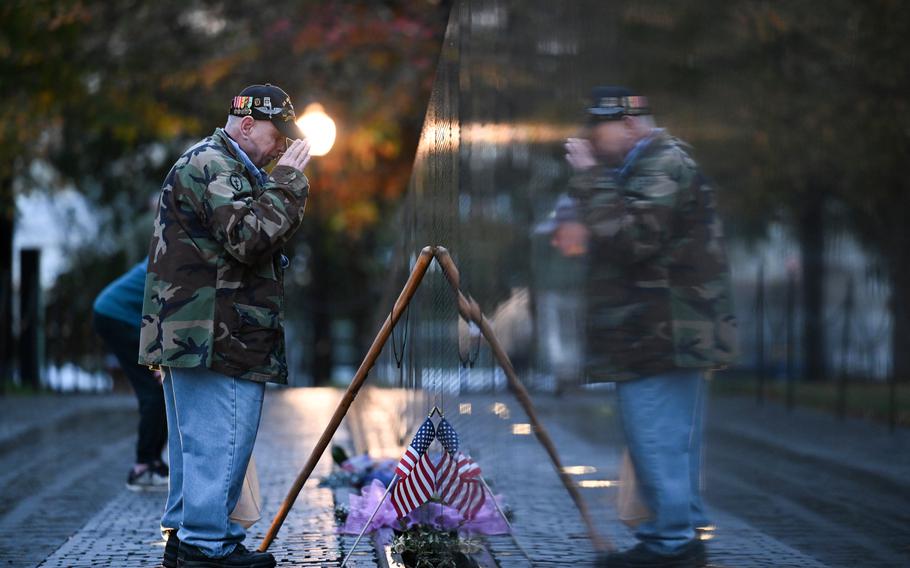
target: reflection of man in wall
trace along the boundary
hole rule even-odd
[[[579,221],[563,223],[553,241],[565,252],[585,250],[589,253],[587,370],[592,381],[616,381],[621,416],[641,495],[652,515],[635,532],[640,544],[627,551],[606,556],[604,566],[693,566],[705,553],[695,529],[708,525],[700,495],[699,470],[705,371],[731,361],[736,330],[729,303],[729,275],[713,193],[682,142],[655,127],[646,98],[620,87],[595,88],[589,112],[589,139],[568,139],[567,160],[576,172],[571,191],[579,204]]]

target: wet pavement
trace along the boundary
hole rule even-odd
[[[857,420],[842,421],[804,409],[789,413],[777,405],[756,406],[750,399],[715,398],[710,406],[707,439],[706,496],[717,525],[716,537],[708,543],[712,567],[807,566],[910,566],[910,500],[906,475],[910,469],[910,434],[904,429],[890,435],[885,427]],[[0,400],[0,566],[157,566],[164,547],[157,529],[164,493],[132,493],[123,486],[131,460],[136,413],[132,396],[19,396]],[[510,394],[461,396],[449,411],[453,423],[496,493],[503,494],[514,512],[514,537],[489,537],[488,549],[501,568],[530,566],[516,542],[541,566],[590,566],[593,552],[582,521],[534,436],[525,434],[526,417]],[[559,448],[564,465],[593,467],[577,477],[593,487],[581,489],[601,533],[621,548],[634,542],[628,530],[616,520],[615,501],[616,481],[621,448],[609,392],[584,392],[564,396],[534,395],[541,419]],[[269,389],[256,452],[264,504],[263,518],[250,532],[247,545],[257,545],[342,394],[334,389]],[[353,538],[336,534],[332,490],[317,487],[317,478],[330,472],[330,459],[326,455],[303,490],[271,549],[282,566],[338,566]],[[403,438],[410,438],[407,406],[423,408],[412,394],[394,390],[366,389],[333,442],[353,449],[391,457],[398,452]],[[370,542],[363,543],[349,566],[383,566]]]

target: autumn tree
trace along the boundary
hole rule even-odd
[[[119,271],[127,267],[123,245],[180,149],[224,123],[230,97],[249,83],[272,81],[288,90],[301,110],[312,100],[319,100],[340,124],[335,150],[312,165],[313,192],[297,264],[309,306],[304,316],[317,319],[320,314],[360,320],[370,304],[361,284],[374,274],[370,233],[405,188],[446,15],[447,2],[274,2],[255,6],[215,0],[106,2],[71,0],[60,2],[7,2],[0,6],[0,94],[17,104],[4,105],[0,167],[3,245],[0,299],[8,306],[10,253],[14,206],[13,185],[25,192],[37,187],[28,174],[37,162],[54,173],[54,186],[78,188],[108,221],[93,244],[70,252],[71,269],[59,278],[49,297],[49,329],[70,356],[91,349],[88,316],[93,295]],[[330,331],[317,321],[314,341],[324,343]],[[313,376],[327,379],[330,355]],[[0,358],[9,362],[8,350]]]

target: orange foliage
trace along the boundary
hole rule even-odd
[[[312,173],[315,199],[323,201],[315,212],[330,229],[357,238],[381,219],[383,213],[391,209],[406,190],[433,77],[445,20],[438,10],[427,4],[419,2],[379,11],[374,7],[344,3],[325,3],[309,8],[299,20],[292,17],[270,24],[265,36],[288,38],[295,68],[308,70],[302,82],[303,100],[298,100],[297,106],[302,109],[312,98],[322,104],[339,127],[335,145],[328,155],[315,159]]]

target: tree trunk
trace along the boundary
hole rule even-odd
[[[809,201],[800,216],[798,229],[803,269],[802,287],[803,319],[803,355],[804,377],[807,381],[820,381],[826,378],[824,318],[824,285],[825,277],[824,254],[824,200],[820,197]]]
[[[12,320],[12,271],[15,203],[11,177],[3,177],[0,181],[0,394],[5,393],[12,378],[13,335]]]
[[[19,321],[19,340],[18,345],[19,375],[23,385],[28,385],[34,390],[41,390],[42,384],[45,323],[44,325],[42,294],[40,278],[41,249],[29,248],[20,250]]]

